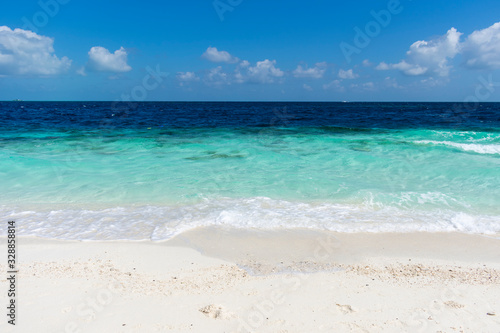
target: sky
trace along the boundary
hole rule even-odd
[[[151,1],[109,0],[105,1],[85,0],[19,0],[4,2],[0,14],[0,100],[73,101],[381,101],[431,101],[486,102],[500,101],[500,2],[496,0],[436,0],[342,1],[320,0],[313,1],[215,0]]]

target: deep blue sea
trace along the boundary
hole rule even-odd
[[[158,102],[136,103],[86,102],[0,102],[0,215],[3,220],[16,220],[20,235],[62,239],[100,240],[166,240],[188,229],[212,225],[242,228],[308,228],[346,232],[459,232],[500,235],[500,102],[469,105],[449,103],[254,103]]]

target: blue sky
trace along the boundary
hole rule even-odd
[[[327,101],[500,101],[500,4],[497,0],[469,1],[414,1],[407,0],[338,2],[318,0],[313,2],[299,1],[227,0],[143,1],[46,0],[35,1],[4,2],[0,16],[0,100],[167,100]]]

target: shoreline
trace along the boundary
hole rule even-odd
[[[328,332],[393,332],[464,331],[497,332],[500,322],[500,302],[496,296],[500,294],[500,240],[481,236],[455,233],[363,234],[347,234],[308,230],[282,230],[278,231],[244,230],[209,227],[188,231],[168,241],[159,242],[141,241],[130,242],[60,241],[18,237],[18,325],[14,328],[0,321],[1,331],[74,332]],[[0,281],[0,290],[8,290],[5,276]],[[7,305],[6,293],[1,294],[0,301]],[[1,247],[6,248],[6,240],[4,236],[0,240]],[[0,268],[6,273],[6,262],[0,262]]]

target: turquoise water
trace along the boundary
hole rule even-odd
[[[87,129],[34,131],[19,133],[5,133],[0,136],[0,178],[4,189],[0,194],[0,212],[5,218],[18,220],[20,231],[27,235],[68,239],[167,239],[178,233],[198,226],[211,225],[266,228],[289,227],[305,227],[349,232],[416,231],[455,231],[492,234],[500,233],[500,132],[493,130],[428,129],[358,129],[315,127],[290,128],[275,126],[258,128],[118,128],[102,131]]]

